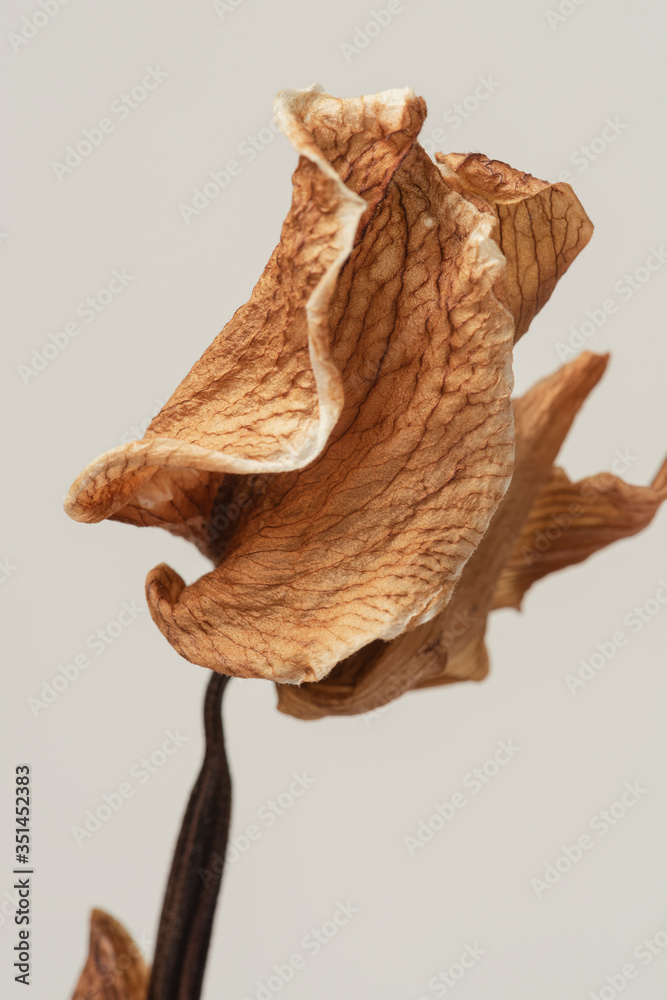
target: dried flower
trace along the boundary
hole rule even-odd
[[[77,520],[93,522],[108,518],[138,525],[159,525],[194,542],[214,562],[214,570],[189,586],[166,564],[148,574],[147,597],[153,619],[183,657],[222,673],[279,681],[281,709],[303,717],[367,710],[416,685],[481,675],[487,668],[482,636],[487,612],[497,600],[516,602],[527,585],[569,557],[555,547],[526,571],[513,554],[521,533],[551,509],[545,489],[564,499],[563,483],[551,469],[559,444],[600,362],[588,354],[516,403],[517,465],[511,400],[513,346],[592,233],[592,225],[568,184],[551,185],[480,155],[438,155],[434,164],[416,141],[427,107],[410,89],[339,100],[314,89],[280,93],[274,106],[276,121],[301,157],[293,177],[293,199],[279,242],[248,303],[238,310],[150,425],[143,439],[108,452],[87,467],[71,488],[65,510]],[[451,645],[442,638],[454,614],[475,615],[476,626]]]

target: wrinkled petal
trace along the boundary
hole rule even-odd
[[[555,467],[536,498],[513,554],[500,575],[494,594],[493,608],[509,606],[520,609],[523,596],[532,584],[548,574],[583,561],[594,553],[615,541],[633,535],[647,527],[667,496],[667,458],[651,485],[646,487],[629,484],[609,473],[603,473],[572,483],[561,468]]]
[[[65,508],[75,519],[91,522],[109,518],[142,526],[158,525],[195,542],[217,567],[189,587],[169,566],[158,566],[147,576],[147,597],[152,616],[173,647],[187,659],[224,673],[296,683],[319,680],[340,663],[339,671],[356,670],[354,656],[434,620],[445,606],[508,487],[513,465],[511,346],[589,237],[592,227],[568,185],[550,185],[478,155],[429,158],[416,141],[427,107],[410,89],[341,100],[313,89],[280,93],[274,107],[276,121],[301,156],[293,178],[293,200],[278,245],[252,295],[189,373],[140,441],[107,452],[85,469],[69,492]]]
[[[340,269],[350,253],[367,201],[339,176],[309,134],[309,101],[337,107],[333,100],[312,91],[302,95],[286,92],[276,102],[276,119],[301,157],[293,179],[293,200],[277,246],[247,305],[240,308],[153,420],[143,439],[103,454],[80,475],[69,492],[65,510],[78,521],[97,521],[110,517],[142,524],[177,525],[177,531],[194,519],[193,533],[198,534],[198,519],[205,518],[224,473],[279,472],[304,466],[321,451],[340,413],[343,400],[342,376],[331,358],[328,308]],[[390,92],[368,109],[367,148],[351,150],[359,173],[357,187],[368,185],[371,201],[380,197],[394,170],[411,145],[425,113],[415,96]]]
[[[121,924],[103,911],[96,909],[91,913],[89,954],[71,1000],[145,1000],[148,988],[149,970],[137,946]]]
[[[329,308],[332,357],[343,378],[345,406],[324,452],[304,470],[270,479],[263,496],[235,532],[221,565],[189,587],[169,567],[157,567],[147,578],[147,598],[156,623],[179,652],[188,659],[224,672],[296,682],[324,677],[338,661],[376,638],[389,639],[437,614],[445,604],[464,565],[478,543],[510,480],[513,450],[510,396],[513,325],[507,308],[502,255],[489,236],[492,220],[449,186],[423,150],[415,145],[399,166],[342,271]],[[365,185],[375,166],[345,102],[309,94],[309,129],[348,184]],[[351,156],[359,156],[365,168],[358,172]]]
[[[550,297],[557,282],[592,237],[593,226],[570,186],[564,183],[551,184],[519,171],[498,160],[491,160],[482,154],[437,154],[436,158],[446,176],[455,175],[462,187],[479,207],[486,205],[493,213],[497,222],[492,234],[506,258],[510,300],[516,327],[515,342],[526,332],[533,318]]]
[[[391,701],[410,688],[467,679],[481,679],[488,672],[488,660],[483,638],[498,576],[511,556],[538,491],[551,474],[552,464],[582,403],[603,374],[608,358],[587,352],[542,381],[513,403],[516,441],[515,469],[511,484],[478,548],[466,565],[449,604],[438,617],[388,643],[376,643],[360,651],[321,682],[294,688],[278,687],[279,710],[306,720],[332,714],[352,714],[369,711]]]

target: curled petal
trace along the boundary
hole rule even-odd
[[[516,325],[515,342],[526,332],[533,318],[550,297],[557,282],[592,237],[593,226],[570,186],[564,183],[551,184],[519,171],[498,160],[491,160],[482,154],[439,154],[435,155],[446,177],[454,174],[464,190],[479,207],[488,206],[497,220],[493,234],[507,260],[507,273],[511,306]]]
[[[295,682],[324,677],[338,661],[375,639],[389,639],[435,615],[445,604],[464,565],[480,539],[507,486],[512,469],[513,441],[510,398],[513,324],[507,308],[504,259],[489,235],[494,220],[449,186],[423,150],[414,144],[395,170],[342,271],[329,307],[331,356],[342,377],[346,404],[323,453],[304,470],[269,478],[262,497],[237,528],[220,566],[189,587],[169,567],[158,567],[148,576],[147,595],[153,618],[175,648],[188,659],[223,672]],[[376,165],[372,128],[360,133],[346,103],[309,95],[309,133],[347,182],[376,197],[375,175],[386,181],[387,170]],[[364,113],[371,119],[378,114],[374,97]],[[416,98],[402,94],[402,108],[407,109]]]
[[[450,601],[439,616],[387,644],[378,642],[361,650],[318,683],[278,689],[280,710],[306,720],[332,714],[352,714],[369,711],[392,700],[410,688],[484,677],[488,670],[488,659],[484,645],[485,622],[493,604],[495,583],[513,552],[533,502],[542,484],[549,478],[555,458],[582,403],[603,374],[608,358],[587,352],[542,381],[514,403],[516,445],[515,468],[512,482],[478,547],[466,565]]]
[[[413,142],[425,113],[423,103],[407,90],[345,104],[373,125],[364,132],[365,148],[358,148],[352,135],[342,136],[347,148],[346,178],[330,164],[327,154],[312,138],[310,120],[316,107],[324,122],[341,118],[342,102],[313,90],[303,93],[285,92],[276,99],[275,118],[301,157],[293,178],[293,200],[277,246],[248,303],[239,309],[152,422],[143,439],[105,453],[85,469],[73,485],[66,500],[66,510],[74,519],[92,522],[111,517],[135,523],[173,525],[178,534],[192,521],[192,533],[197,536],[224,474],[275,473],[303,467],[320,453],[342,409],[343,387],[340,372],[331,357],[328,310],[341,267],[351,251],[361,216],[381,194]]]
[[[148,988],[149,970],[137,946],[121,924],[102,910],[96,909],[91,912],[89,955],[71,1000],[145,1000]]]
[[[572,483],[563,470],[555,466],[536,498],[512,556],[499,577],[492,606],[520,608],[523,596],[532,584],[548,574],[583,561],[595,552],[620,539],[633,535],[647,527],[667,497],[667,458],[651,485],[646,487],[629,484],[609,473],[603,473]]]

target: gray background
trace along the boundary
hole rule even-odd
[[[201,756],[200,701],[207,675],[174,653],[144,611],[71,685],[35,717],[28,704],[128,601],[142,602],[145,573],[164,560],[191,581],[208,567],[195,550],[164,532],[69,522],[60,506],[70,482],[95,454],[134,437],[249,293],[275,244],[290,197],[295,154],[278,136],[188,225],[178,208],[270,121],[274,93],[320,80],[331,93],[350,96],[410,84],[430,105],[424,136],[442,126],[447,151],[480,150],[552,181],[565,169],[597,229],[593,239],[516,351],[517,391],[559,366],[558,345],[611,295],[620,307],[585,346],[613,354],[611,366],[576,423],[561,460],[575,478],[609,468],[617,450],[631,452],[630,481],[648,483],[665,453],[665,266],[625,302],[612,287],[666,240],[664,102],[665,3],[658,0],[586,0],[553,25],[556,2],[467,3],[407,0],[388,26],[348,63],[341,48],[383,3],[244,0],[221,18],[212,4],[72,0],[15,53],[9,35],[38,10],[37,0],[7,0],[3,7],[4,203],[0,220],[4,314],[2,557],[12,568],[0,586],[3,625],[2,824],[0,828],[0,987],[3,997],[26,996],[11,971],[12,776],[15,763],[30,761],[34,772],[34,999],[69,997],[85,953],[89,908],[97,904],[118,916],[150,952],[173,840]],[[645,965],[632,951],[667,926],[665,667],[666,610],[660,610],[583,690],[571,695],[563,679],[657,590],[667,574],[664,510],[648,531],[534,587],[522,613],[496,612],[488,629],[493,671],[487,682],[408,695],[376,717],[301,723],[276,713],[272,684],[232,682],[224,709],[235,781],[234,836],[255,822],[262,834],[227,872],[204,996],[212,1000],[254,998],[273,970],[299,951],[308,961],[280,993],[291,1000],[348,996],[404,1000],[439,996],[428,983],[475,943],[487,953],[450,992],[460,1000],[590,998],[628,961],[639,969],[623,996],[644,1000],[664,998],[667,950]],[[522,750],[424,849],[411,856],[403,841],[491,755],[500,739],[512,739]],[[626,781],[642,783],[647,794],[541,899],[530,883],[620,795]],[[125,290],[26,385],[19,368],[76,314],[77,305],[123,268],[134,277]],[[106,115],[116,128],[74,171],[59,181],[51,165]],[[93,836],[78,846],[71,829],[128,779],[135,793]],[[360,911],[316,957],[303,949],[303,937],[332,917],[340,899]],[[168,76],[124,121],[110,111],[112,101],[139,83],[150,65]],[[270,828],[257,814],[304,770],[315,782]],[[145,783],[129,777],[136,762],[160,749],[168,729],[189,738]],[[442,122],[448,110],[473,95],[480,76],[493,78],[495,90],[458,128]],[[579,149],[599,137],[609,116],[626,127],[584,170]]]

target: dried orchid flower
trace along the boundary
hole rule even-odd
[[[70,490],[65,509],[75,519],[92,522],[110,518],[137,525],[159,525],[196,543],[216,568],[188,586],[172,568],[158,565],[147,577],[147,597],[153,619],[173,646],[187,659],[222,673],[298,684],[326,679],[338,664],[398,637],[409,638],[444,613],[466,565],[484,537],[514,473],[511,349],[592,233],[592,226],[568,184],[548,184],[481,155],[429,157],[416,141],[427,107],[409,88],[355,99],[336,99],[316,89],[281,92],[275,103],[275,119],[301,157],[293,178],[293,199],[279,242],[248,303],[239,309],[150,425],[143,439],[105,453],[84,470]]]
[[[123,928],[100,911],[93,911],[90,954],[73,1000],[199,1000],[229,830],[231,785],[219,712],[227,674],[276,680],[281,710],[303,719],[371,711],[411,689],[485,677],[489,667],[483,634],[492,609],[519,604],[533,582],[645,527],[667,495],[667,461],[650,487],[631,486],[607,474],[572,483],[554,461],[581,405],[604,372],[606,357],[585,353],[512,402],[512,349],[592,233],[592,225],[568,184],[549,184],[479,154],[428,156],[416,140],[426,114],[425,102],[407,88],[350,100],[333,98],[316,88],[279,94],[274,107],[276,121],[299,154],[291,206],[278,244],[248,303],[238,310],[137,442],[108,451],[85,469],[67,494],[66,511],[77,520],[95,522],[108,518],[140,526],[160,526],[193,542],[210,558],[215,568],[190,586],[170,567],[160,564],[147,577],[147,597],[153,619],[176,650],[191,661],[213,669],[205,701],[206,754],[184,817],[165,896],[153,966],[149,972]],[[133,957],[120,969],[120,955]]]

